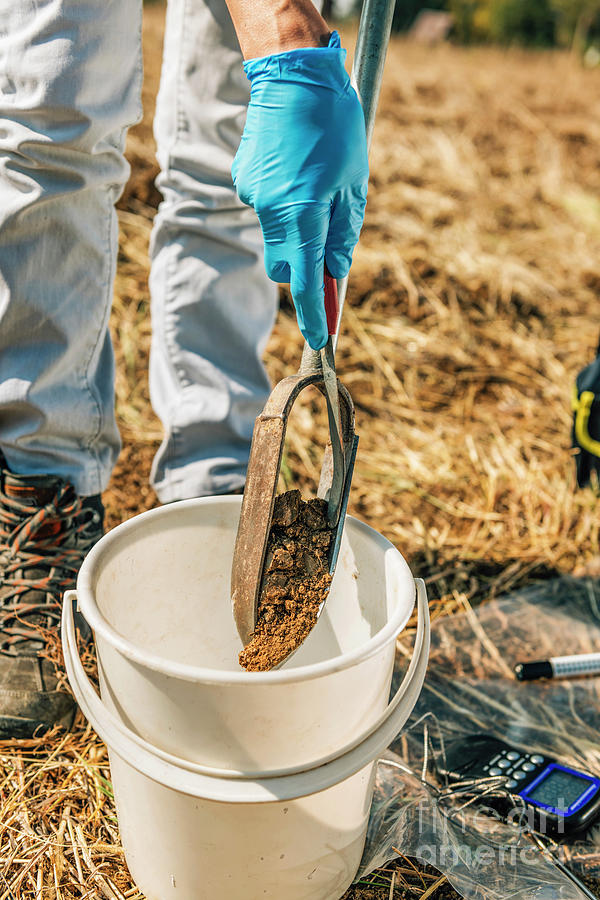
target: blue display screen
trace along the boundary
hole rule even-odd
[[[591,780],[571,772],[560,769],[552,769],[528,794],[529,799],[537,804],[553,808],[562,813],[566,812],[590,788]]]

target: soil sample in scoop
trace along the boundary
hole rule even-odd
[[[320,499],[302,500],[300,491],[294,490],[276,496],[258,605],[256,627],[250,642],[239,654],[239,664],[250,671],[266,671],[277,665],[302,643],[315,624],[320,606],[327,596],[332,579],[328,569],[328,552],[334,534],[327,521],[327,503]]]

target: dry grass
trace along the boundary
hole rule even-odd
[[[353,268],[338,357],[339,375],[354,396],[361,439],[350,509],[392,539],[429,584],[434,616],[557,571],[580,570],[597,560],[600,516],[592,492],[575,492],[569,445],[569,393],[574,374],[592,355],[600,325],[598,294],[600,279],[599,71],[584,71],[566,55],[418,47],[397,40],[391,48],[372,157],[372,183],[366,223]],[[72,736],[51,735],[24,745],[1,744],[0,898],[137,897],[120,853],[105,750],[80,718]],[[118,362],[118,411],[125,447],[107,499],[110,525],[156,503],[146,479],[161,429],[149,409],[146,368],[149,333],[146,250],[157,195],[150,182],[155,170],[150,129],[152,100],[157,84],[163,9],[150,5],[146,21],[146,119],[130,135],[128,152],[135,171],[121,205],[122,242],[113,323]],[[308,397],[292,421],[285,474],[287,481],[313,492],[326,428],[324,411]],[[301,342],[286,298],[266,356],[274,380],[298,366]],[[390,871],[371,887],[354,888],[348,897],[442,896],[430,876],[408,891]]]

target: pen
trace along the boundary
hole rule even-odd
[[[517,679],[523,681],[541,678],[566,678],[579,676],[600,674],[600,653],[583,653],[566,656],[553,657],[546,660],[520,663],[514,666],[514,671]]]

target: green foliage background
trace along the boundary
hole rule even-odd
[[[600,43],[600,0],[397,0],[394,23],[395,30],[404,30],[410,26],[421,9],[445,9],[453,13],[455,23],[453,33],[455,39],[462,43],[492,42],[506,44],[521,44],[529,46],[548,46],[557,45],[583,51],[591,43]]]

